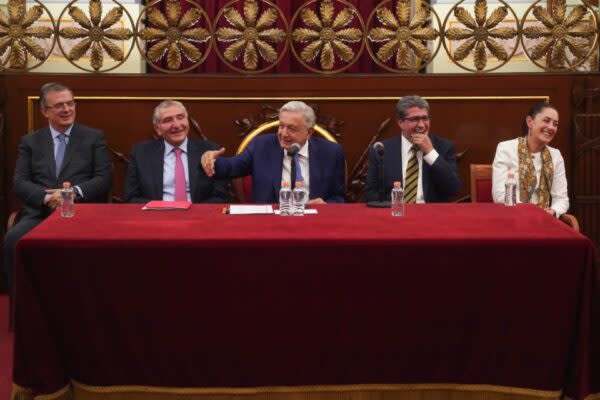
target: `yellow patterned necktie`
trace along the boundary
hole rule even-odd
[[[410,156],[407,165],[405,176],[404,201],[406,203],[416,203],[416,199],[418,186],[419,174],[419,168],[417,155],[418,147],[413,145],[410,151]]]

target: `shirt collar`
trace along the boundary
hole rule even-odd
[[[165,156],[169,154],[175,147],[176,146],[174,146],[165,140],[164,142],[165,144]],[[187,150],[188,138],[186,137],[180,146],[178,146],[182,151],[182,152],[187,154]]]
[[[403,154],[407,154],[409,152],[413,145],[403,134],[401,134],[402,146],[402,152]]]
[[[61,133],[52,127],[52,125],[49,125],[49,127],[53,140],[57,138]],[[70,137],[70,133],[72,129],[73,125],[72,125],[63,133],[68,137]]]

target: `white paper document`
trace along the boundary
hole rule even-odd
[[[304,212],[304,214],[318,214],[318,211],[315,209],[305,209]],[[273,211],[275,212],[274,213],[278,215],[280,214],[280,210],[278,209]]]
[[[230,205],[228,213],[232,215],[239,215],[260,214],[272,214],[274,213],[272,205]]]

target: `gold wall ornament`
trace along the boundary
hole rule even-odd
[[[292,50],[294,55],[302,65],[314,72],[323,73],[336,73],[347,69],[358,60],[364,49],[364,40],[365,25],[359,12],[354,5],[344,0],[312,0],[303,4],[294,15],[291,22],[293,43]],[[303,46],[299,55],[295,44]],[[335,68],[336,58],[343,66]],[[318,13],[314,11],[313,7],[318,9]],[[299,27],[294,29],[294,25]],[[312,65],[320,66],[316,68]]]
[[[567,14],[565,0],[553,0],[551,9],[543,8],[537,4],[542,0],[538,0],[529,7],[523,17],[524,22],[531,12],[539,23],[534,26],[530,26],[523,29],[523,37],[536,40],[536,44],[532,48],[528,48],[522,38],[523,49],[532,62],[538,66],[548,71],[572,71],[585,62],[597,50],[598,38],[598,19],[594,11],[584,2],[576,6]],[[546,57],[546,66],[538,61]]]
[[[464,69],[474,72],[490,72],[503,66],[512,58],[518,46],[519,21],[514,11],[504,0],[498,0],[502,4],[488,15],[488,6],[486,0],[476,0],[474,6],[474,16],[467,10],[459,5],[465,1],[463,0],[452,7],[444,22],[444,47],[454,63]],[[508,40],[515,39],[512,53],[508,54],[505,48],[498,40]],[[452,13],[464,28],[447,28],[449,19]],[[474,53],[474,69],[468,67],[461,63],[470,53]],[[446,40],[455,41],[466,40],[451,53],[446,43]],[[488,61],[488,53],[501,62],[494,67],[486,69]],[[509,13],[513,13],[510,21],[514,21],[515,27],[504,26],[499,27],[499,23],[508,22],[507,17]]]
[[[0,66],[1,69],[12,70],[31,70],[42,64],[49,56],[55,44],[54,29],[54,21],[48,9],[40,2],[36,0],[37,5],[27,9],[25,7],[25,2],[21,0],[9,0],[7,5],[8,11],[8,16],[0,8],[0,57],[7,55]],[[45,26],[33,26],[38,21],[44,12],[48,14],[52,23],[53,28]],[[34,39],[47,39],[53,37],[52,47],[46,52]],[[27,67],[27,60],[28,54],[40,62],[32,66]]]
[[[367,50],[376,63],[386,69],[393,72],[415,72],[433,60],[440,48],[440,40],[434,45],[434,41],[440,37],[440,30],[441,23],[437,14],[426,1],[419,1],[412,7],[409,0],[398,0],[394,8],[393,0],[388,0],[379,4],[370,14],[367,24],[368,33],[367,42]],[[433,27],[432,21],[436,21],[437,29]],[[428,47],[435,47],[433,53]]]
[[[181,4],[180,0],[154,0],[143,9],[139,16],[136,26],[137,37],[149,43],[146,51],[140,41],[136,41],[139,50],[151,66],[159,71],[173,73],[183,73],[191,70],[203,63],[210,52],[212,44],[212,29],[210,21],[204,9],[198,4],[191,0],[184,0],[191,6],[182,16]],[[182,70],[183,57],[194,64]],[[166,12],[164,15],[157,6],[165,4]],[[167,69],[162,68],[159,63],[166,58]],[[147,19],[144,29],[140,29],[145,15]]]
[[[73,4],[80,0],[73,0],[62,11],[57,22],[57,28],[59,35],[58,43],[59,47],[70,63],[80,69],[90,72],[105,72],[115,69],[124,63],[133,49],[133,44],[126,55],[122,49],[113,42],[114,40],[125,41],[134,37],[131,29],[114,26],[122,19],[124,12],[127,17],[131,26],[135,26],[132,17],[118,1],[112,0],[116,5],[103,15],[102,2],[98,0],[90,0],[88,6],[88,15],[81,9]],[[79,26],[59,27],[66,11]],[[91,69],[82,66],[77,63],[86,53],[90,53],[90,63]],[[78,41],[67,54],[62,43],[64,39]],[[118,64],[103,69],[105,54]]]
[[[232,69],[244,73],[260,73],[271,69],[277,65],[287,50],[288,43],[287,38],[288,25],[281,10],[274,4],[265,0],[235,0],[228,3],[218,12],[214,23],[216,30],[215,34],[217,42],[216,51],[221,60]],[[243,69],[234,64],[241,58]],[[258,68],[261,62],[268,65],[262,68]],[[223,44],[224,51],[219,47],[219,42]],[[238,11],[238,7],[242,8],[243,15]],[[277,26],[284,26],[285,30]]]

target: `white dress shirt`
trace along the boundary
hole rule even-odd
[[[517,182],[517,202],[521,202],[519,194],[519,180],[518,173],[519,169],[518,158],[518,138],[506,141],[500,142],[497,147],[493,164],[492,187],[492,193],[494,202],[503,204],[505,195],[505,182],[509,171],[514,171]],[[566,175],[563,157],[558,149],[547,146],[552,158],[554,173],[551,192],[551,208],[554,210],[557,217],[565,213],[569,207],[569,202]],[[537,183],[536,188],[539,187],[542,166],[541,153],[532,153],[534,167],[536,172]],[[530,203],[537,204],[538,198],[537,193],[534,191]]]
[[[300,166],[301,172],[303,179],[303,186],[309,195],[308,198],[310,198],[310,190],[309,167],[309,162],[308,151],[309,141],[307,140],[298,153],[298,161]],[[286,150],[284,149],[283,165],[281,178],[282,182],[286,181],[291,183],[291,167],[292,157],[288,156]]]
[[[423,160],[429,165],[431,165],[435,162],[439,155],[439,153],[433,148],[427,155],[423,155],[423,151],[419,150],[417,152],[418,167],[419,171],[417,192],[416,199],[416,203],[425,203],[423,188],[422,172],[423,170],[422,166]],[[409,159],[412,153],[411,149],[413,145],[410,141],[406,139],[404,135],[401,135],[402,145],[401,143],[402,155],[402,164],[403,188],[405,187],[406,179],[406,171]]]
[[[166,141],[164,141],[165,147],[163,169],[163,201],[175,201],[175,172],[176,160],[175,147]],[[188,201],[191,201],[191,196],[190,191],[189,180],[187,147],[188,141],[187,136],[179,147],[182,150],[181,157],[185,174],[186,184],[186,197]]]

